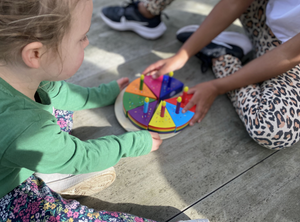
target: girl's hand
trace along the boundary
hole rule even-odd
[[[122,78],[118,80],[117,81],[117,82],[119,86],[121,92],[129,83],[129,80],[126,76],[126,78]]]
[[[158,150],[159,146],[161,145],[162,141],[158,133],[152,132],[150,132],[150,133],[152,137],[152,147],[151,152]]]
[[[190,109],[195,105],[196,105],[196,110],[195,114],[191,120],[190,123],[191,127],[196,122],[200,123],[199,122],[203,119],[213,103],[215,99],[219,94],[217,87],[214,85],[214,81],[209,81],[207,82],[201,83],[197,85],[190,89],[187,93],[190,94],[194,94],[190,101],[189,102],[183,109],[183,113]]]
[[[151,76],[155,79],[162,75],[169,73],[169,72],[177,70],[183,67],[187,60],[182,58],[179,54],[177,54],[169,58],[157,61],[158,62],[154,63],[147,68],[142,72],[142,74],[147,75],[153,75]]]

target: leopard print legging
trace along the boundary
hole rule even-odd
[[[142,0],[142,1],[149,12],[153,15],[159,15],[166,7],[167,6],[173,2],[175,0]]]
[[[235,90],[229,92],[228,95],[240,118],[243,122],[250,136],[259,144],[267,148],[276,150],[291,146],[299,141],[300,111],[300,68],[299,65],[286,72],[276,77],[258,84],[251,85]],[[245,29],[253,44],[255,51],[255,56],[258,57],[280,45],[281,43],[266,24],[265,8],[268,2],[264,0],[255,0],[240,19]],[[217,59],[213,64],[213,72],[218,79],[229,75],[239,70],[242,66],[240,60],[230,55],[226,55]]]

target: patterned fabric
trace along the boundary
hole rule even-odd
[[[143,0],[145,6],[149,12],[153,15],[158,15],[170,4],[175,0]]]
[[[258,84],[251,85],[229,92],[228,95],[240,118],[244,122],[246,129],[251,137],[259,144],[267,148],[276,150],[291,146],[299,141],[300,123],[299,119],[300,113],[300,68],[297,64],[297,66],[286,72],[276,77]],[[281,44],[266,24],[265,9],[268,1],[255,0],[240,19],[247,33],[252,41],[256,54],[257,58]],[[213,72],[218,79],[229,75],[239,70],[242,66],[240,60],[230,55],[226,55],[217,59],[213,64]]]
[[[54,114],[57,120],[57,122],[63,132],[64,131],[70,133],[72,129],[73,123],[73,111],[59,110],[55,109],[54,112]]]
[[[54,222],[58,221],[79,222],[102,222],[106,221],[117,222],[121,222],[125,221],[132,222],[153,222],[150,220],[125,213],[118,212],[96,211],[80,204],[78,201],[64,199],[57,193],[53,191],[39,178],[33,175],[12,191],[0,199],[0,222],[38,222],[45,221]],[[63,131],[70,133],[73,125],[73,111],[58,110],[54,109],[54,114],[61,129]]]
[[[25,181],[19,186],[9,193],[0,199],[0,222],[36,222],[45,221],[54,222],[58,221],[79,222],[101,222],[105,221],[118,222],[153,222],[150,220],[125,213],[102,211],[96,211],[80,204],[77,200],[68,200],[64,199],[58,194],[54,192],[40,179],[33,175]]]

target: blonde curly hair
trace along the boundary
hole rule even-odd
[[[80,0],[0,0],[0,62],[13,63],[17,61],[21,58],[21,51],[26,45],[32,42],[40,42],[49,49],[52,49],[58,52],[58,48],[66,32],[69,30],[71,21],[71,14],[74,9]]]

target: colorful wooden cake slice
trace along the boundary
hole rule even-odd
[[[149,102],[148,112],[146,113],[144,113],[144,106],[141,106],[128,111],[128,117],[133,124],[139,128],[147,130],[150,121],[156,108],[158,101],[152,101],[154,102]]]
[[[142,106],[144,105],[145,99],[146,97],[137,94],[127,93],[129,92],[124,92],[123,99],[123,110],[127,117],[128,113],[128,111],[140,106]],[[152,98],[149,98],[149,102],[152,102],[156,100]]]
[[[182,102],[184,106],[187,105],[189,101],[190,101],[194,94],[186,94],[185,98],[181,98],[184,100]]]
[[[193,94],[187,94],[185,98],[185,101],[182,101],[180,107],[183,108],[187,105],[191,98],[192,98]],[[173,97],[175,98],[166,99],[165,101],[168,103],[170,103],[176,106],[177,104],[177,98],[179,97]],[[189,110],[189,111],[194,112],[195,112],[196,108],[196,105],[194,106],[190,109]]]
[[[145,76],[144,83],[145,81],[145,83],[158,99],[160,96],[161,88],[163,80],[163,76],[158,77],[160,78],[154,79],[151,77],[153,76]]]
[[[164,117],[161,117],[162,102],[162,100],[154,113],[152,118],[149,124],[148,129],[148,130],[157,132],[162,133],[170,133],[175,132],[176,128],[175,124],[172,119],[167,109],[165,109]]]
[[[183,90],[183,88],[184,84],[180,81],[172,77],[167,76],[169,75],[164,75],[159,99],[162,100],[164,100],[172,97]]]
[[[176,132],[177,132],[183,129],[188,126],[190,121],[194,115],[194,112],[188,111],[186,113],[182,113],[182,108],[180,108],[180,110],[178,114],[176,112],[176,105],[174,105],[170,103],[167,102],[166,104],[166,108],[168,111],[172,119],[175,124],[176,128]]]
[[[125,92],[131,93],[155,99],[157,99],[157,98],[148,87],[144,82],[143,84],[143,88],[144,89],[140,90],[140,78],[136,79],[129,84],[126,89]]]

